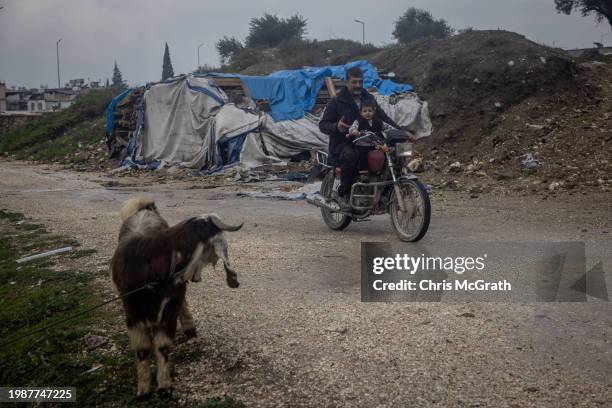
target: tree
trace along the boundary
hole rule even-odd
[[[122,90],[127,88],[127,84],[125,82],[122,77],[122,74],[117,65],[117,63],[115,60],[112,79],[112,87],[118,90]]]
[[[612,28],[612,0],[555,0],[556,9],[560,13],[571,14],[572,11],[576,10],[580,10],[582,16],[586,16],[590,14],[594,13],[597,22],[600,22],[606,19]]]
[[[438,38],[445,38],[453,34],[454,29],[448,25],[444,19],[435,20],[428,11],[413,8],[409,8],[395,23],[395,28],[392,35],[401,43],[406,43],[423,37],[432,36]]]
[[[161,80],[164,81],[169,78],[172,78],[174,75],[172,64],[170,58],[169,48],[167,43],[165,43],[165,49],[163,59],[162,76]]]
[[[225,64],[229,63],[236,55],[244,49],[244,47],[240,41],[233,37],[225,36],[216,42],[215,46],[221,58],[222,63]]]
[[[246,39],[246,45],[249,47],[273,47],[286,40],[301,40],[306,32],[307,20],[302,17],[298,14],[296,14],[287,19],[281,18],[277,16],[266,13],[263,17],[257,18],[251,18],[250,23],[249,34]]]

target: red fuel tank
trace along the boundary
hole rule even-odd
[[[379,172],[383,169],[385,160],[385,156],[383,152],[379,150],[373,150],[368,153],[368,167],[369,171],[374,172]]]

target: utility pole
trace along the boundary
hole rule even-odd
[[[198,68],[198,72],[199,74],[200,66],[200,48],[205,44],[203,43],[202,43],[198,45],[197,50]]]
[[[59,44],[62,40],[61,38],[56,42],[56,46],[57,64],[57,71],[58,85],[58,89],[61,88],[60,79],[60,71],[59,52]]]
[[[366,45],[365,44],[365,23],[362,21],[357,19],[353,20],[357,23],[360,23],[362,26],[362,44]]]

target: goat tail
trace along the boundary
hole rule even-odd
[[[144,209],[149,208],[155,208],[155,204],[154,200],[150,197],[144,196],[137,196],[139,197],[132,198],[126,201],[123,206],[120,213],[122,221],[124,221],[133,215]]]

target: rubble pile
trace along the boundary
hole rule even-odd
[[[405,47],[392,48],[380,54],[377,64],[395,72],[401,80],[411,83],[429,101],[435,129],[432,138],[420,146],[425,150],[424,168],[445,187],[470,189],[475,185],[513,184],[509,189],[548,192],[564,189],[592,187],[608,191],[612,190],[612,87],[608,79],[612,76],[612,64],[604,61],[577,61],[564,52],[536,44],[517,34],[501,31],[470,31],[447,40],[425,39]]]

